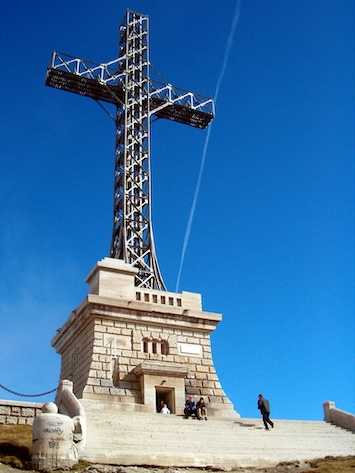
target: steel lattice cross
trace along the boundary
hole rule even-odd
[[[95,100],[114,104],[117,108],[116,119],[116,136],[113,209],[113,229],[110,256],[132,264],[139,269],[136,279],[136,286],[145,288],[166,290],[159,268],[156,255],[152,225],[150,151],[152,117],[168,119],[199,128],[206,128],[214,116],[214,104],[212,99],[204,99],[191,92],[183,91],[168,83],[157,83],[150,78],[149,39],[149,18],[145,15],[127,10],[124,21],[120,28],[120,50],[118,59],[102,64],[93,64],[89,61],[54,52],[46,75],[46,85],[89,97]]]

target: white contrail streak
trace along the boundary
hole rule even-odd
[[[191,230],[198,198],[201,184],[202,177],[206,161],[206,159],[209,143],[212,126],[211,124],[208,128],[204,143],[198,176],[194,193],[192,203],[186,228],[183,243],[180,261],[179,269],[177,277],[175,293],[178,291],[187,248],[190,238]],[[221,69],[216,84],[214,96],[214,102],[216,104],[227,66],[235,34],[240,16],[240,6],[241,0],[236,0],[236,3],[231,27],[227,41],[222,64]]]

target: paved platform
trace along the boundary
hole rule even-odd
[[[89,461],[106,464],[131,465],[178,466],[212,467],[226,469],[237,467],[273,465],[281,461],[303,460],[324,457],[328,455],[337,456],[355,455],[355,435],[350,432],[321,421],[275,420],[275,429],[265,432],[261,419],[211,419],[207,421],[199,421],[195,419],[185,419],[174,415],[166,416],[142,412],[135,412],[128,406],[86,400],[82,402],[87,413],[88,431],[88,441],[83,457]]]

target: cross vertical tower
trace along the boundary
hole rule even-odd
[[[161,276],[156,257],[152,226],[151,211],[150,137],[149,54],[149,18],[127,10],[125,24],[120,27],[120,54],[125,58],[122,65],[125,72],[124,85],[124,102],[118,106],[117,115],[117,128],[114,181],[114,216],[112,241],[110,255],[114,258],[119,258],[129,262],[133,262],[139,269],[137,276],[137,286],[164,288],[164,284]]]
[[[97,101],[107,102],[116,105],[116,131],[113,212],[113,228],[110,254],[111,258],[118,258],[137,267],[136,286],[141,287],[164,290],[165,286],[159,268],[156,255],[152,225],[150,156],[151,122],[152,117],[168,119],[199,128],[206,128],[214,116],[214,105],[212,99],[204,99],[191,92],[183,91],[168,83],[159,83],[153,80],[150,75],[149,40],[149,18],[145,15],[127,10],[124,21],[120,28],[120,48],[119,57],[109,62],[97,65],[85,60],[54,52],[51,63],[47,71],[46,85],[90,97]]]

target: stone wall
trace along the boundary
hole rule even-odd
[[[91,367],[91,359],[93,350],[94,338],[94,324],[92,321],[80,331],[75,338],[72,343],[66,345],[63,351],[62,358],[60,380],[68,379],[72,381],[74,386],[74,393],[77,397],[81,397],[88,378]]]
[[[0,424],[10,424],[14,425],[19,424],[25,424],[32,425],[33,419],[37,414],[41,412],[42,403],[38,403],[6,400],[0,400]]]
[[[188,374],[185,380],[185,386],[186,394],[198,398],[205,395],[209,403],[231,404],[221,387],[213,364],[209,334],[201,331],[186,330],[164,327],[164,321],[158,321],[160,327],[126,322],[119,320],[106,320],[102,318],[95,318],[93,349],[92,354],[87,353],[81,361],[85,363],[92,358],[83,394],[83,398],[97,398],[97,395],[118,396],[120,401],[137,402],[142,402],[139,381],[133,372],[134,368],[143,361],[148,360],[164,361],[168,367],[170,363],[180,363],[187,367]],[[166,341],[168,345],[168,354],[143,353],[142,344],[144,339],[161,340]],[[69,369],[62,373],[63,378],[72,379],[74,383],[74,391],[80,395],[82,384],[78,385],[74,376],[69,376]],[[199,347],[196,354],[188,356],[182,354],[182,347]],[[81,368],[82,372],[80,379],[84,378],[88,368],[86,364]]]
[[[324,414],[324,420],[337,426],[351,431],[355,433],[355,415],[345,411],[339,409],[335,407],[335,402],[329,401],[323,402]]]

